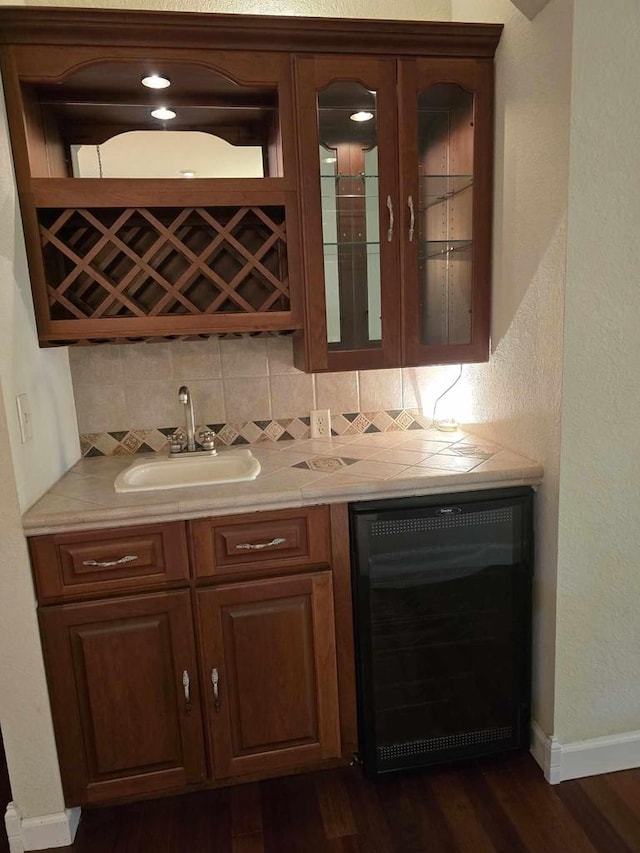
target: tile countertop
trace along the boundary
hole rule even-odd
[[[340,436],[326,439],[260,443],[249,447],[261,464],[261,472],[256,480],[243,483],[179,488],[160,491],[117,494],[112,483],[118,472],[143,456],[116,456],[81,459],[22,517],[26,536],[56,532],[101,528],[328,503],[429,494],[437,494],[540,483],[543,471],[539,463],[463,431],[448,433],[431,429]],[[219,453],[233,452],[233,448],[224,448]]]

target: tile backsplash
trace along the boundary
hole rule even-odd
[[[309,412],[316,408],[330,408],[338,432],[350,427],[336,416],[349,414],[348,425],[353,423],[358,413],[370,414],[369,425],[379,413],[390,412],[377,427],[404,429],[413,421],[423,423],[422,411],[430,412],[436,397],[448,386],[454,367],[412,368],[308,375],[294,368],[291,337],[285,336],[210,339],[191,342],[150,343],[77,347],[69,351],[79,430],[85,454],[102,443],[101,452],[128,452],[140,449],[155,449],[163,434],[184,423],[184,408],[177,399],[178,386],[186,383],[191,391],[197,424],[227,425],[246,441],[282,438],[283,432],[294,431],[285,437],[304,437],[299,433],[308,427]],[[109,433],[116,441],[100,441]],[[268,426],[274,420],[277,424],[268,433]],[[400,415],[409,409],[413,417]]]

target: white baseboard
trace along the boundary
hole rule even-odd
[[[640,767],[640,731],[600,737],[561,745],[556,738],[547,736],[534,721],[532,725],[532,738],[531,753],[543,770],[545,777],[551,785],[567,780]]]
[[[542,769],[546,780],[551,784],[556,784],[562,781],[561,774],[561,747],[555,738],[550,737],[546,735],[534,720],[531,727],[531,752],[533,756]]]
[[[25,853],[31,851],[44,850],[48,848],[65,847],[73,843],[80,819],[81,813],[81,808],[67,809],[63,812],[32,818],[22,818],[15,804],[11,802],[7,807],[5,814],[5,823],[9,845],[10,853]]]

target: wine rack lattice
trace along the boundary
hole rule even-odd
[[[290,310],[284,206],[274,206],[162,208],[84,208],[42,209],[38,211],[51,318],[56,320],[231,313],[247,314]]]

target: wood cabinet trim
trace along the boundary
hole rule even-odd
[[[113,10],[12,8],[0,10],[0,43],[66,45],[130,45],[141,48],[164,43],[176,48],[239,49],[290,51],[326,51],[345,53],[414,53],[438,56],[447,55],[492,56],[503,28],[501,24],[402,21],[375,21],[371,20],[168,12],[139,12],[132,10]]]
[[[330,507],[332,553],[331,558],[333,581],[335,624],[342,755],[345,760],[350,761],[358,748],[354,631],[352,601],[351,562],[349,520],[348,504],[335,504]]]

